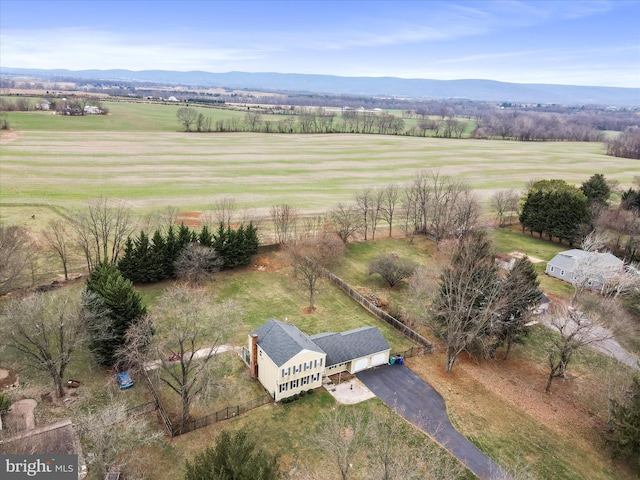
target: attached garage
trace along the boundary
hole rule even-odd
[[[352,364],[352,366],[351,373],[355,373],[366,369],[369,367],[369,358],[360,358],[362,359],[355,360]]]
[[[389,363],[390,347],[377,327],[363,327],[340,333],[324,333],[312,336],[311,340],[327,354],[326,363],[328,376],[342,371],[347,371],[351,373],[359,372],[369,368]]]
[[[370,366],[372,367],[381,365],[386,364],[389,362],[389,351],[381,353],[375,355],[371,358],[371,362]]]

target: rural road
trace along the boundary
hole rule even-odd
[[[444,401],[440,394],[404,365],[386,365],[357,373],[357,378],[365,384],[381,400],[400,415],[435,439],[477,476],[483,480],[495,478],[507,479],[512,478],[455,429],[450,422]]]

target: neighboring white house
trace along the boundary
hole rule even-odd
[[[609,282],[618,276],[624,271],[624,262],[610,253],[589,252],[578,249],[574,249],[558,253],[552,260],[548,262],[545,272],[551,276],[594,291],[602,293]]]
[[[84,113],[87,114],[101,114],[102,112],[99,107],[95,106],[88,105],[84,107]]]
[[[49,111],[51,107],[51,103],[49,101],[45,100],[40,100],[42,101],[37,102],[35,106],[36,110],[38,110]]]
[[[321,387],[324,376],[344,371],[352,373],[389,362],[390,346],[376,327],[364,327],[340,333],[323,333],[310,337],[291,324],[273,319],[270,319],[248,335],[248,350],[245,356],[252,376],[258,379],[273,398],[277,401],[305,390]]]

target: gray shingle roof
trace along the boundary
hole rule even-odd
[[[311,340],[323,350],[327,354],[326,365],[329,366],[345,362],[368,355],[390,349],[389,345],[382,335],[379,329],[375,327],[362,327],[339,333],[323,333],[311,336]]]
[[[270,319],[251,333],[258,335],[258,344],[267,354],[275,364],[279,367],[299,353],[304,350],[314,351],[320,353],[326,353],[318,346],[305,334],[292,324],[287,323],[273,319]]]
[[[569,271],[573,271],[576,262],[582,259],[590,257],[589,264],[592,267],[605,269],[614,267],[615,268],[619,267],[621,268],[624,262],[610,253],[589,252],[578,249],[572,249],[557,254],[548,264]]]

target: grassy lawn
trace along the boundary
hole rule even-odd
[[[170,445],[171,454],[167,455],[160,447],[150,451],[148,448],[140,460],[153,478],[159,480],[179,478],[185,459],[190,459],[208,445],[212,444],[219,433],[225,429],[235,430],[246,427],[255,441],[271,453],[280,455],[281,465],[293,474],[307,474],[301,478],[313,478],[319,480],[333,480],[339,477],[337,470],[317,448],[313,438],[322,420],[322,416],[337,408],[348,410],[360,410],[365,414],[383,418],[394,414],[376,398],[354,406],[338,406],[329,393],[319,390],[313,394],[287,405],[266,405],[237,418],[210,426],[173,439]],[[408,429],[395,439],[402,445],[433,445],[432,441],[422,433],[412,428]],[[354,463],[355,478],[361,479],[371,478],[366,469],[367,460],[361,455]],[[474,476],[467,471],[461,479],[471,480]],[[150,456],[154,461],[149,461]]]
[[[184,104],[161,104],[145,103],[102,101],[102,105],[109,110],[109,115],[96,115],[74,116],[54,115],[50,112],[39,111],[25,112],[7,112],[7,120],[13,130],[20,131],[88,132],[102,132],[106,131],[115,132],[173,132],[183,130],[182,126],[177,119],[176,114],[178,108]],[[232,110],[200,107],[194,107],[198,112],[211,119],[213,124],[218,120],[243,117],[244,113]]]

